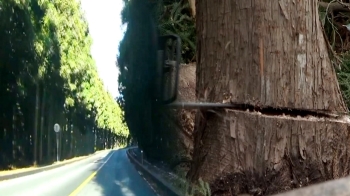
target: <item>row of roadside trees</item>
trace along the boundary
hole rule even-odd
[[[34,0],[17,1],[13,0],[0,0],[0,87],[0,168],[19,167],[34,164],[48,163],[55,160],[55,134],[52,127],[56,122],[62,126],[60,138],[61,144],[60,151],[62,159],[88,154],[101,149],[112,147],[117,144],[124,144],[128,136],[128,130],[123,121],[123,113],[114,99],[105,89],[104,85],[98,75],[94,60],[92,58],[90,51],[92,41],[89,35],[89,31],[78,1],[62,0],[54,1],[44,0],[40,1]]]

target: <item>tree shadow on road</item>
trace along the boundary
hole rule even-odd
[[[149,185],[138,172],[130,162],[126,154],[126,149],[119,149],[112,152],[106,157],[96,161],[96,163],[102,166],[92,181],[93,186],[91,186],[91,195],[96,195],[92,193],[98,193],[98,195],[109,196],[154,196],[156,195],[153,190]]]

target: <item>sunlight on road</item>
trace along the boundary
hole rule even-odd
[[[109,151],[100,153],[79,161],[50,170],[43,171],[38,173],[0,182],[0,196],[65,196],[69,195],[94,196],[112,196],[116,195],[131,196],[151,196],[155,195],[151,187],[142,179],[128,159],[126,153],[126,149],[118,151]]]
[[[115,184],[119,186],[123,195],[128,196],[135,196],[135,194],[126,186],[123,185],[128,184],[129,180],[129,178],[127,178],[121,182],[117,181],[115,181]]]

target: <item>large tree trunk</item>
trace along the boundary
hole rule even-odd
[[[198,66],[197,74],[198,80],[198,90],[203,93],[198,96],[209,101],[221,101],[225,99],[224,94],[232,94],[231,101],[259,106],[268,106],[276,108],[286,108],[324,110],[343,112],[347,110],[340,93],[334,70],[331,65],[320,24],[316,0],[295,3],[291,0],[285,0],[268,4],[262,0],[253,0],[249,3],[242,0],[236,1],[222,1],[216,4],[212,4],[201,1],[197,3]],[[207,91],[207,98],[203,95]]]
[[[284,0],[267,2],[262,0],[213,1],[201,0],[196,2],[197,40],[197,98],[202,101],[213,102],[221,102],[227,100],[241,105],[240,110],[202,111],[198,113],[196,122],[194,161],[188,176],[193,180],[201,178],[211,183],[213,192],[220,193],[227,191],[232,193],[247,192],[254,188],[265,194],[285,189],[303,186],[310,183],[349,175],[350,145],[347,121],[313,113],[319,111],[330,113],[347,113],[348,110],[342,98],[334,69],[330,61],[317,10],[317,0],[302,1]],[[247,111],[248,105],[260,112]],[[277,179],[273,183],[270,179]]]

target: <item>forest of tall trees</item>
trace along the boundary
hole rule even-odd
[[[61,159],[90,154],[97,150],[113,147],[117,144],[125,143],[128,136],[128,130],[123,121],[123,113],[116,101],[106,90],[102,81],[98,76],[97,69],[90,53],[92,41],[89,35],[88,25],[85,20],[78,1],[64,0],[53,1],[47,0],[25,0],[21,1],[11,0],[0,0],[0,101],[0,169],[6,169],[40,164],[51,163],[55,160],[56,144],[53,126],[56,122],[62,127],[59,135]]]
[[[195,58],[195,35],[193,19],[190,17],[191,10],[187,1],[179,0],[181,1],[148,1],[136,0],[134,1],[124,1],[125,6],[122,12],[122,21],[127,24],[127,30],[124,37],[119,47],[120,54],[118,58],[118,64],[120,72],[119,79],[119,90],[123,97],[119,99],[119,103],[125,112],[125,119],[131,134],[138,142],[140,148],[144,149],[149,158],[168,161],[176,159],[174,155],[183,150],[179,143],[179,133],[177,128],[179,125],[173,122],[174,116],[173,112],[161,107],[155,98],[155,86],[157,59],[156,60],[158,46],[157,39],[157,35],[178,34],[183,41],[182,54],[183,62],[189,62]]]

